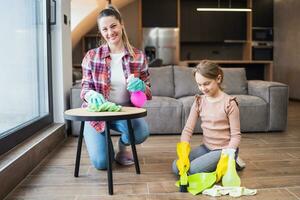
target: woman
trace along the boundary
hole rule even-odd
[[[83,72],[81,97],[84,102],[82,107],[86,107],[89,102],[96,102],[99,104],[106,100],[121,105],[130,105],[130,92],[138,90],[144,91],[149,101],[152,97],[150,87],[150,82],[147,63],[145,55],[139,50],[131,46],[128,40],[122,18],[118,10],[111,5],[100,12],[98,17],[97,22],[101,37],[101,45],[97,48],[89,50],[83,60],[82,65],[82,72]],[[106,169],[107,163],[105,136],[104,132],[105,128],[105,122],[85,122],[84,136],[89,156],[93,165],[98,169]],[[115,158],[117,162],[123,165],[130,165],[134,163],[132,154],[127,146],[130,144],[126,120],[111,121],[110,127],[122,134],[118,142],[119,150]],[[148,126],[143,118],[132,119],[132,124],[135,134],[135,140],[136,144],[142,143],[149,135]],[[132,73],[135,78],[126,81]]]

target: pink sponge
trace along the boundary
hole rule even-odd
[[[147,100],[145,93],[141,91],[136,91],[131,93],[131,97],[130,99],[133,105],[137,107],[143,107]]]

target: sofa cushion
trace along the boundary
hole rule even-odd
[[[237,99],[239,106],[240,111],[241,131],[243,132],[247,131],[248,132],[267,131],[268,125],[268,120],[267,122],[268,116],[267,103],[261,98],[259,97],[247,95],[232,95],[237,97]],[[194,96],[190,96],[188,97],[184,97],[177,99],[182,102],[183,106],[183,122],[182,126],[184,127],[189,115],[191,107],[194,101]],[[199,119],[194,130],[194,133],[202,132],[201,125],[200,127],[201,121],[200,119]]]
[[[224,78],[222,86],[227,94],[247,94],[247,84],[246,73],[244,68],[222,68],[222,69],[224,73]]]
[[[151,87],[152,95],[155,96],[161,96],[174,97],[174,85],[173,70],[172,66],[166,66],[162,67],[158,67],[152,68],[150,66],[149,71],[150,75]]]
[[[241,127],[241,131],[245,132],[245,131],[249,132],[266,131],[267,131],[268,127],[268,104],[261,98],[256,96],[246,95],[232,95],[237,97],[238,105],[239,103],[240,115]]]
[[[175,98],[178,98],[186,96],[193,96],[198,93],[200,93],[196,82],[193,76],[192,71],[194,68],[183,67],[179,66],[174,66],[174,74],[175,94]]]
[[[188,97],[184,97],[177,99],[182,102],[183,106],[183,110],[182,123],[183,121],[182,127],[184,127],[188,118],[191,108],[192,105],[195,99],[195,97],[193,96],[186,96]],[[201,120],[199,117],[199,120],[198,120],[194,129],[194,133],[202,133],[202,130],[200,124],[201,126]]]
[[[148,101],[147,102],[144,107],[145,108],[147,109],[147,114],[146,118],[145,118],[149,126],[149,130],[151,134],[154,133],[180,133],[182,129],[182,103],[179,101],[173,98],[167,97],[153,96],[152,100]]]

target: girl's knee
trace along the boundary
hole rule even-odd
[[[192,174],[204,172],[200,169],[192,168],[192,166],[189,170],[189,174],[192,175]]]
[[[174,160],[172,164],[172,170],[174,174],[178,175],[179,173],[176,163],[177,160]]]
[[[191,173],[189,174],[202,173],[202,172],[207,173],[212,172],[216,170],[217,163],[204,164],[200,164],[198,163],[197,165],[191,164],[189,172]]]

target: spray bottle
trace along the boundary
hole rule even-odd
[[[233,150],[229,149],[231,150],[226,152],[229,154],[229,155],[227,171],[226,172],[222,179],[222,185],[226,187],[231,187],[233,186],[240,187],[241,183],[240,177],[238,175],[236,169],[236,163],[234,158],[235,156],[235,150],[231,149]]]

